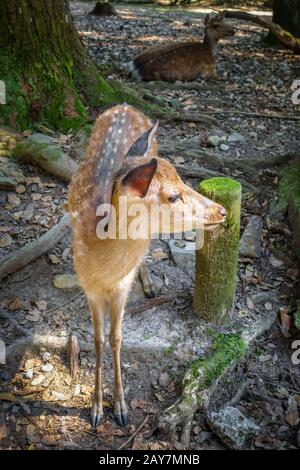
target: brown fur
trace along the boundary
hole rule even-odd
[[[215,48],[218,41],[222,38],[234,34],[232,28],[225,24],[222,16],[219,15],[211,20],[206,19],[205,34],[204,41],[191,41],[166,44],[151,47],[141,52],[134,60],[135,69],[141,79],[146,81],[155,80],[160,80],[172,82],[178,80],[186,81],[193,80],[199,76],[206,78],[216,77],[216,69]]]
[[[109,183],[111,194],[106,193],[118,213],[119,196],[126,196],[128,205],[138,202],[150,208],[151,204],[169,204],[170,195],[177,193],[181,199],[175,204],[191,208],[200,205],[206,210],[205,225],[218,224],[224,220],[224,211],[222,207],[197,193],[182,182],[175,169],[168,161],[157,157],[157,144],[154,136],[147,156],[124,159],[126,154],[137,138],[152,126],[151,121],[141,112],[129,106],[115,106],[100,116],[95,125],[85,157],[72,181],[69,192],[69,209],[72,218],[73,240],[73,252],[75,267],[80,284],[86,293],[94,325],[94,336],[96,355],[96,374],[95,389],[92,412],[92,422],[95,427],[100,420],[103,412],[102,407],[101,368],[104,345],[104,320],[107,308],[109,306],[111,326],[109,341],[112,348],[115,372],[115,387],[114,391],[115,413],[120,424],[126,425],[126,407],[121,379],[120,353],[121,343],[121,327],[125,304],[136,270],[142,261],[150,242],[151,232],[147,240],[121,239],[99,239],[96,234],[97,217],[96,210],[99,193],[102,199],[104,193],[101,184],[107,184],[106,180],[102,178],[103,172],[112,167],[110,154],[104,144],[108,136],[115,139],[116,133],[111,137],[111,126],[117,115],[124,115],[125,136],[118,146],[119,158],[114,165],[114,173]],[[141,180],[129,177],[138,168],[142,178],[148,178],[149,184],[145,196],[141,198]]]

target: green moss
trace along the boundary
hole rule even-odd
[[[246,350],[246,346],[242,338],[237,334],[226,334],[214,332],[210,332],[213,342],[211,357],[198,359],[191,364],[191,370],[193,378],[197,377],[199,368],[203,369],[204,375],[203,384],[203,388],[209,387],[215,379],[216,380],[224,371],[224,370],[234,362],[242,358]]]
[[[67,56],[62,63],[47,51],[40,51],[43,63],[39,62],[27,64],[21,64],[12,50],[1,50],[0,61],[1,79],[6,83],[7,99],[7,104],[0,107],[0,124],[15,127],[23,130],[31,127],[35,122],[39,122],[51,129],[57,129],[63,132],[79,129],[86,124],[88,116],[88,106],[93,107],[107,106],[125,102],[140,108],[153,115],[161,111],[158,107],[149,104],[140,97],[136,92],[117,81],[110,84],[104,80],[95,65],[88,62],[86,68],[80,69]]]
[[[289,202],[292,198],[293,206],[298,210],[300,210],[300,159],[284,169],[281,173],[281,178],[279,186],[279,200],[278,204],[282,207],[287,208]]]
[[[237,265],[240,228],[241,186],[239,182],[226,178],[213,178],[211,179],[202,181],[199,186],[199,192],[203,195],[220,204],[226,209],[227,213],[226,220],[221,230],[209,231],[204,231],[204,243],[202,249],[196,250],[196,276],[194,300],[193,305],[195,314],[201,318],[205,319],[215,324],[222,324],[226,321],[233,305],[236,285]]]

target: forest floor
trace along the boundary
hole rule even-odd
[[[194,149],[205,151],[204,167],[238,179],[245,183],[241,225],[243,231],[253,214],[262,218],[261,257],[240,257],[238,283],[233,319],[228,331],[249,327],[259,318],[264,318],[290,307],[298,271],[289,228],[284,217],[275,210],[280,168],[274,166],[250,171],[232,168],[231,162],[254,157],[262,161],[299,152],[299,121],[284,119],[284,115],[300,117],[299,106],[292,105],[292,81],[300,77],[300,60],[289,51],[266,46],[262,41],[264,34],[258,26],[232,21],[237,30],[235,37],[223,41],[218,50],[218,79],[207,82],[200,79],[188,90],[177,83],[172,85],[137,83],[128,78],[124,66],[135,54],[151,44],[201,36],[206,9],[170,9],[117,5],[118,17],[95,18],[87,15],[91,5],[81,2],[70,2],[77,28],[92,58],[110,79],[123,81],[152,102],[163,103],[181,112],[197,114],[208,113],[207,122],[185,122],[161,121],[158,133],[161,155],[177,165],[179,173],[197,173],[199,162],[195,160]],[[155,240],[145,261],[153,278],[158,297],[168,297],[168,302],[143,310],[145,299],[141,283],[136,281],[124,322],[123,381],[130,413],[129,426],[121,430],[112,419],[112,370],[109,350],[104,361],[105,418],[95,433],[89,425],[89,412],[93,387],[94,352],[80,353],[80,369],[75,380],[70,377],[68,355],[43,348],[28,350],[8,367],[0,367],[0,433],[1,447],[11,449],[49,449],[53,448],[118,449],[148,416],[142,429],[125,447],[136,449],[180,449],[177,431],[167,437],[156,430],[157,417],[180,395],[182,377],[187,366],[196,359],[209,353],[211,344],[204,333],[206,324],[195,320],[191,310],[194,270],[174,262],[167,241]],[[213,398],[212,407],[217,409],[230,400],[238,385],[248,379],[249,385],[235,406],[260,427],[260,433],[247,444],[248,448],[286,449],[299,447],[300,367],[292,362],[292,342],[300,336],[295,329],[282,333],[282,324],[276,323],[252,344],[245,358],[227,372]],[[1,336],[7,347],[30,332],[66,338],[73,332],[81,342],[92,342],[92,327],[84,295],[75,284],[72,289],[53,287],[54,276],[73,273],[69,234],[50,251],[2,282],[0,305]],[[67,196],[67,185],[34,167],[18,164],[1,156],[0,169],[5,167],[18,182],[15,191],[0,193],[1,212],[0,219],[0,255],[5,256],[49,230],[63,215]],[[194,417],[190,445],[191,449],[212,449],[225,448],[209,427],[200,409]],[[51,135],[65,152],[78,161],[82,158],[87,141],[85,134]],[[194,151],[165,150],[175,142],[182,142]],[[213,148],[208,145],[209,136],[219,136],[219,144]],[[184,180],[195,188],[199,182],[199,178],[185,176]],[[265,114],[278,114],[283,118],[266,118]]]

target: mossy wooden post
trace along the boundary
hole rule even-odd
[[[227,213],[226,221],[219,227],[212,231],[205,231],[203,248],[196,251],[196,273],[195,290],[193,306],[195,314],[199,317],[215,324],[221,324],[225,322],[228,317],[233,306],[236,284],[238,253],[240,229],[240,220],[241,198],[242,189],[240,183],[234,180],[227,178],[212,178],[201,182],[199,186],[199,192],[203,195],[222,205],[226,209]]]

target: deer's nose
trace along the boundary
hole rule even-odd
[[[219,210],[220,215],[224,217],[226,217],[227,213],[225,208],[223,207],[222,206]]]

